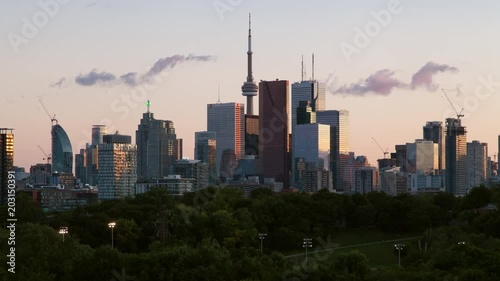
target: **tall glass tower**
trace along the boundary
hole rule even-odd
[[[222,156],[224,151],[234,153],[236,160],[241,159],[245,153],[245,127],[244,104],[238,103],[216,103],[216,104],[207,104],[207,131],[215,132],[216,136],[216,169],[219,177],[220,173],[221,167],[227,167],[226,163],[222,163]]]
[[[205,131],[203,132],[195,132],[195,146],[194,157],[195,159],[207,164],[208,176],[208,180],[210,184],[215,184],[217,176],[216,167],[216,132]]]
[[[283,182],[283,188],[289,188],[290,184],[289,147],[290,140],[289,131],[289,104],[288,100],[289,96],[289,81],[285,80],[278,80],[274,81],[260,81],[259,88],[259,155],[262,161],[262,165],[263,173],[265,178],[274,178],[276,182]]]
[[[445,185],[446,191],[455,195],[467,195],[466,171],[467,151],[466,128],[461,123],[461,119],[450,118],[446,118],[446,168]]]
[[[107,135],[103,136],[103,143],[98,146],[99,153],[98,154],[99,161],[98,178],[98,196],[100,200],[106,200],[119,199],[135,195],[135,187],[137,180],[137,149],[136,145],[131,144],[131,136],[115,134],[113,135]]]
[[[52,172],[67,173],[73,173],[73,153],[71,143],[67,134],[63,128],[58,124],[52,125],[52,133],[51,131],[52,139]]]
[[[438,171],[439,175],[444,175],[444,170],[446,169],[445,160],[445,130],[443,126],[442,122],[436,121],[427,122],[423,129],[423,139],[425,140],[432,141],[438,145],[439,156],[438,157],[439,164],[438,165]]]
[[[177,139],[173,122],[169,120],[159,120],[155,119],[153,113],[150,112],[150,103],[148,100],[147,105],[147,112],[143,114],[143,117],[140,122],[136,131],[137,157],[137,172],[138,180],[142,181],[157,178],[169,176],[171,167],[177,158],[178,150]]]
[[[351,187],[345,186],[344,182],[350,182],[347,180],[349,171],[346,171],[347,167],[347,161],[349,153],[349,112],[346,110],[329,110],[325,111],[316,111],[316,122],[320,124],[330,125],[330,168],[332,172],[332,181],[335,189],[340,190],[348,189]]]

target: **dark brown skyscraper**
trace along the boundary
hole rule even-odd
[[[283,182],[283,188],[289,188],[289,133],[288,124],[289,106],[288,101],[289,81],[285,80],[278,80],[274,81],[260,81],[259,88],[259,155],[262,160],[263,173],[265,178],[274,178],[276,182]]]

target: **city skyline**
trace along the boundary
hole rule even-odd
[[[221,84],[221,102],[246,103],[241,93],[241,81],[247,74],[247,60],[248,12],[252,12],[253,77],[255,81],[281,79],[294,83],[301,80],[301,56],[316,53],[315,78],[327,84],[326,110],[347,109],[350,113],[350,150],[368,157],[371,163],[382,157],[380,150],[371,140],[372,136],[392,151],[395,145],[421,138],[421,125],[428,121],[442,121],[455,115],[449,104],[440,92],[421,87],[412,88],[413,77],[431,61],[458,71],[437,72],[430,76],[432,83],[446,89],[456,108],[465,107],[465,116],[462,120],[468,131],[468,139],[490,143],[489,155],[496,154],[498,132],[493,132],[486,127],[498,101],[496,74],[500,69],[490,61],[500,44],[490,37],[498,20],[492,14],[499,4],[491,1],[477,4],[454,3],[454,14],[441,17],[449,2],[440,3],[400,1],[399,13],[392,13],[390,22],[362,48],[348,60],[342,51],[343,42],[355,46],[356,27],[362,29],[375,20],[372,12],[387,11],[389,1],[374,1],[354,10],[352,4],[336,3],[295,7],[292,1],[283,6],[283,15],[279,14],[280,21],[273,20],[273,14],[263,8],[263,2],[245,2],[222,14],[210,4],[203,9],[187,11],[189,4],[181,3],[162,4],[158,7],[113,1],[88,7],[82,3],[61,4],[59,11],[24,44],[19,45],[17,54],[8,38],[0,47],[7,69],[11,69],[4,84],[6,93],[0,109],[3,127],[14,128],[16,136],[15,165],[25,167],[44,162],[38,144],[48,151],[51,144],[49,120],[38,101],[41,96],[51,114],[55,114],[69,136],[74,154],[91,142],[91,126],[107,120],[110,133],[116,130],[133,136],[138,121],[147,108],[143,105],[149,97],[152,102],[152,109],[160,119],[173,120],[178,137],[184,139],[184,154],[192,159],[194,148],[194,131],[205,131],[206,104],[217,102],[217,83]],[[145,73],[155,61],[169,65],[156,79],[163,81],[157,84],[131,87],[152,76],[124,80],[128,82],[90,85],[88,73],[127,73],[131,70]],[[8,23],[0,28],[2,34],[22,34],[23,16],[32,21],[34,13],[44,10],[37,4],[9,3],[2,16]],[[370,80],[365,77],[384,78],[393,83],[391,87],[370,92]],[[112,8],[124,9],[124,15],[111,22],[108,17]],[[158,27],[171,25],[177,21],[185,21],[183,31]],[[134,89],[146,89],[138,100],[122,100],[133,95]],[[384,130],[395,119],[399,123],[397,134]],[[427,20],[415,28],[414,23],[419,21],[424,10]],[[152,19],[137,24],[146,17],[133,9],[137,7]],[[111,32],[115,33],[113,42],[107,41],[105,35]],[[307,77],[312,75],[310,62],[306,62]],[[305,22],[295,23],[292,18],[299,15]],[[155,28],[166,34],[150,36]],[[95,22],[87,24],[85,16],[96,18]],[[69,34],[69,30],[83,30],[78,34]],[[162,11],[168,11],[170,17],[160,16]],[[171,11],[182,11],[183,19]],[[274,45],[274,38],[279,38],[283,43]],[[481,84],[480,95],[473,94]],[[458,17],[464,11],[469,17]],[[272,9],[281,3],[271,3]],[[423,35],[431,26],[434,30]],[[167,64],[176,58],[176,64]],[[25,114],[16,114],[21,108]],[[81,56],[74,56],[74,52],[80,52]],[[489,44],[472,44],[476,41]],[[124,20],[132,17],[130,23]],[[131,30],[126,34],[121,30]]]

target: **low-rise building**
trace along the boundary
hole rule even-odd
[[[144,193],[154,188],[165,188],[173,195],[181,195],[187,192],[193,192],[193,186],[194,178],[183,178],[179,175],[168,175],[167,177],[159,178],[155,180],[151,180],[146,182],[141,182],[136,184],[136,194]]]

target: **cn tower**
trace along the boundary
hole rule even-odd
[[[258,91],[258,87],[254,80],[252,72],[252,55],[253,53],[251,47],[251,16],[249,13],[249,27],[248,42],[248,46],[247,57],[248,61],[247,72],[248,70],[247,78],[242,87],[242,95],[247,97],[247,115],[253,115],[253,97],[257,95]]]

